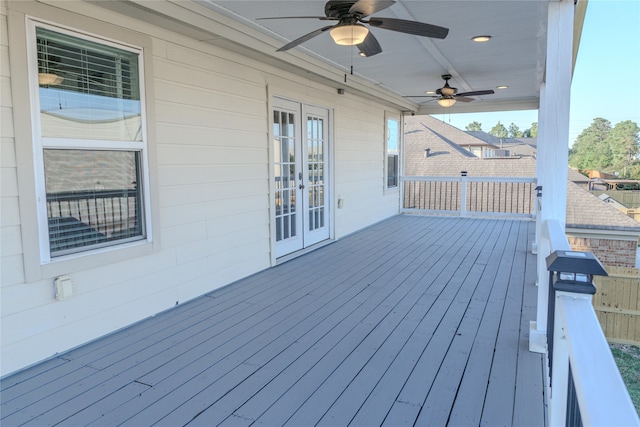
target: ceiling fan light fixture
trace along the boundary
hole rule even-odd
[[[442,88],[441,87],[441,91],[442,95],[447,96],[452,96],[456,94],[456,89],[448,86],[446,86]]]
[[[437,100],[438,103],[441,107],[448,108],[452,107],[456,102],[457,101],[453,98],[442,98]]]
[[[479,35],[481,36],[476,36],[472,38],[472,41],[480,43],[489,41],[492,37],[493,36],[487,35]]]
[[[348,46],[357,45],[363,42],[370,31],[363,25],[355,23],[357,24],[336,25],[330,30],[330,34],[336,44]]]

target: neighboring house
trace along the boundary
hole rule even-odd
[[[494,144],[489,143],[476,137],[473,133],[463,134],[458,134],[455,141],[449,139],[449,142],[456,145],[472,154],[475,157],[482,158],[495,157],[495,152],[499,147]],[[448,140],[448,135],[450,125],[434,118],[430,116],[420,116],[429,121],[430,129],[444,140]]]
[[[624,179],[620,179],[617,174],[606,173],[598,170],[584,170],[583,173],[586,173],[592,180],[591,190],[603,191],[618,190],[622,191],[627,190],[640,190],[640,180]]]
[[[536,163],[534,158],[504,157],[480,158],[460,149],[464,145],[457,143],[458,139],[465,140],[470,137],[467,133],[440,121],[430,116],[405,117],[405,141],[404,174],[409,175],[444,176],[460,176],[461,172],[466,170],[469,176],[536,177]],[[427,159],[424,154],[426,148],[430,148],[430,154]]]
[[[605,190],[640,190],[640,180],[622,179],[599,179],[598,183],[605,186]]]
[[[568,169],[568,180],[573,183],[586,190],[592,190],[593,180],[580,173],[580,172],[570,167]]]
[[[516,157],[483,159],[460,153],[455,142],[458,137],[464,137],[466,133],[452,126],[443,123],[432,117],[406,117],[405,122],[405,176],[458,176],[465,170],[468,176],[497,177],[536,177],[536,160],[531,157]],[[573,249],[594,252],[602,262],[608,265],[634,267],[640,231],[640,223],[630,218],[605,202],[587,191],[590,179],[569,168],[568,175],[566,234]],[[431,147],[431,154],[428,158],[424,156],[424,147]],[[433,130],[436,125],[440,133]]]
[[[494,146],[497,147],[495,155],[503,157],[515,156],[526,157],[536,157],[536,138],[500,138],[483,131],[465,131],[465,132]]]
[[[584,170],[583,172],[587,174],[590,178],[613,179],[617,179],[618,178],[616,175],[607,173],[597,170]]]
[[[569,182],[567,196],[567,211],[566,234],[572,249],[579,251],[591,251],[598,257],[603,264],[622,267],[635,267],[638,242],[640,235],[640,223],[632,219],[611,205],[573,183]]]

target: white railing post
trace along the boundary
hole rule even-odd
[[[538,353],[546,353],[547,327],[547,322],[549,307],[549,274],[546,263],[546,257],[555,251],[562,250],[566,251],[570,249],[569,243],[559,222],[554,220],[543,220],[537,217],[537,221],[541,221],[538,241],[537,268],[538,285],[537,306],[537,315],[535,321],[530,322],[530,333],[529,350]]]
[[[563,323],[560,321],[554,322],[553,341],[553,354],[548,356],[552,359],[553,375],[551,380],[549,410],[549,423],[551,427],[560,426],[566,426],[567,408],[569,365],[568,347]],[[560,310],[562,310],[562,304],[558,303],[555,306],[554,315],[555,319],[561,319]],[[571,296],[572,294],[565,292],[556,292],[556,298],[557,302],[562,296]]]
[[[461,196],[460,205],[460,216],[462,217],[466,217],[467,215],[467,207],[466,203],[467,199],[467,171],[461,171],[461,193],[460,198]]]
[[[579,410],[579,418],[583,426],[615,426],[636,427],[640,426],[640,420],[618,369],[589,298],[571,293],[566,294],[559,292],[557,303],[559,310],[558,323],[563,324],[568,361],[572,374],[574,390]],[[566,417],[570,417],[569,424],[571,425],[571,414],[565,409]],[[551,424],[551,426],[565,426],[566,424]],[[567,378],[559,379],[567,384]]]
[[[640,426],[640,421],[623,382],[599,323],[592,305],[592,296],[597,291],[592,278],[597,275],[608,275],[605,269],[593,253],[567,250],[556,250],[546,258],[550,280],[548,328],[549,374],[549,422],[551,426]],[[552,236],[554,227],[550,227]]]

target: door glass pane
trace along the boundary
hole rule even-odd
[[[295,115],[284,111],[275,111],[273,116],[274,122],[273,126],[274,132],[274,162],[276,241],[280,241],[296,236],[296,167],[295,162],[296,158],[295,135]]]
[[[307,158],[308,164],[308,169],[307,167],[309,222],[306,228],[310,231],[315,230],[324,226],[324,179],[323,174],[324,158],[323,147],[325,146],[324,135],[324,119],[316,117],[308,116],[307,121],[307,148],[308,154]]]

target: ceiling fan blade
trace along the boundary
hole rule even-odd
[[[457,94],[457,97],[473,96],[486,95],[492,94],[496,93],[492,90],[482,90],[478,91],[474,91],[461,93]]]
[[[474,101],[474,99],[473,98],[469,98],[464,96],[455,96],[455,100],[458,101],[467,103],[470,102]]]
[[[370,57],[382,52],[382,48],[377,40],[370,31],[362,43],[358,44],[357,46],[361,53],[366,57]]]
[[[370,18],[367,23],[374,27],[405,33],[411,34],[419,36],[443,39],[447,36],[450,29],[416,21],[412,21],[392,18]]]
[[[317,36],[330,29],[334,26],[326,26],[302,36],[296,39],[276,50],[278,52],[285,51],[290,49],[302,43],[311,39],[312,38]]]
[[[282,17],[264,17],[256,18],[256,20],[267,20],[286,19],[308,19],[329,20],[338,20],[337,18],[322,16],[284,16]]]
[[[369,16],[375,13],[385,9],[391,6],[395,3],[395,0],[359,0],[350,8],[349,13],[355,13],[364,17]]]

